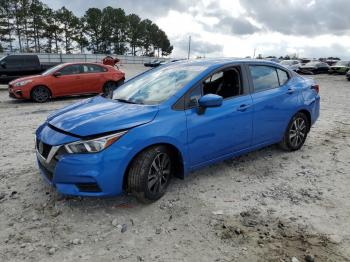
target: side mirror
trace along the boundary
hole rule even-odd
[[[208,94],[203,96],[198,100],[198,102],[199,106],[203,108],[212,107],[218,107],[222,105],[223,101],[223,97],[215,94]]]
[[[57,72],[53,73],[54,78],[55,77],[58,77],[62,75],[61,72]]]
[[[0,63],[1,67],[6,68],[6,63],[7,62],[3,61]]]

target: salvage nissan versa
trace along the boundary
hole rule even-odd
[[[263,147],[278,143],[285,149],[291,151],[300,149],[304,143],[311,127],[318,118],[320,106],[319,87],[312,79],[304,78],[280,65],[265,61],[225,59],[182,61],[165,65],[137,76],[115,90],[111,98],[100,96],[90,98],[66,107],[52,114],[36,131],[36,151],[39,168],[44,178],[62,194],[85,196],[108,196],[117,195],[123,192],[131,192],[144,201],[153,201],[159,199],[165,192],[172,177],[186,177],[192,170]]]

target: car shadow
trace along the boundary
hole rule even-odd
[[[117,212],[136,212],[144,208],[161,205],[161,203],[170,199],[178,198],[181,194],[181,188],[185,186],[186,182],[186,188],[197,187],[197,180],[205,180],[201,183],[213,183],[213,174],[218,176],[217,178],[225,176],[224,170],[230,169],[239,171],[240,169],[252,164],[252,162],[262,159],[273,158],[277,157],[281,158],[282,155],[287,155],[290,153],[280,150],[277,145],[273,145],[237,157],[213,164],[190,173],[190,175],[183,180],[182,179],[174,178],[170,184],[164,197],[155,202],[146,204],[138,201],[135,197],[130,194],[125,194],[120,196],[104,198],[88,197],[79,197],[63,196],[56,193],[56,201],[63,201],[65,205],[85,212],[91,210],[91,211],[102,210],[106,211],[120,210]],[[256,173],[252,173],[248,174],[250,182],[255,180],[261,184],[262,177],[270,176],[274,175],[269,172],[264,172],[261,170],[257,170]],[[236,182],[231,180],[233,184]],[[189,189],[194,192],[194,190]]]

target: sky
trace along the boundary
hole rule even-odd
[[[201,56],[210,57],[242,57],[251,56],[261,54],[265,56],[272,55],[276,56],[296,54],[300,57],[314,58],[335,56],[350,60],[350,0],[344,0],[196,0],[72,0],[44,0],[43,2],[52,8],[57,9],[63,6],[71,10],[78,16],[82,16],[87,9],[91,7],[103,8],[109,6],[123,8],[127,14],[134,13],[144,19],[149,18],[165,31],[174,47],[172,57],[187,57],[188,41],[191,35],[191,57]]]

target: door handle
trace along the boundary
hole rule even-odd
[[[247,110],[251,105],[247,104],[249,105],[245,104],[240,105],[237,109],[237,111],[239,111],[243,112]]]
[[[296,90],[292,88],[288,88],[287,94],[293,94],[295,91]]]

